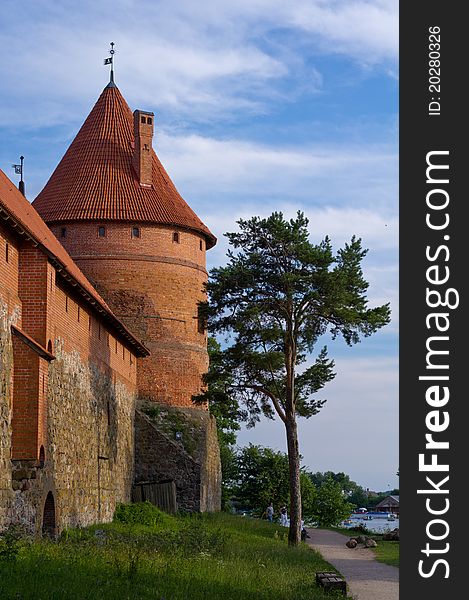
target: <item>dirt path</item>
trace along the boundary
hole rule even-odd
[[[307,529],[310,537],[306,539],[307,543],[316,550],[343,575],[347,582],[350,595],[359,600],[399,600],[399,568],[376,562],[374,552],[370,549],[360,548],[350,549],[345,546],[348,537],[332,531],[317,529]]]

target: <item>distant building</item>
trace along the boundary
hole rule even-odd
[[[394,514],[399,515],[399,496],[391,495],[385,498],[381,501],[374,507],[377,512],[389,512]]]

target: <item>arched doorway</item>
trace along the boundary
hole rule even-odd
[[[56,538],[56,524],[55,503],[53,494],[49,491],[47,495],[44,507],[42,530],[42,535],[52,538]]]

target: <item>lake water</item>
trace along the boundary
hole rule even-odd
[[[399,528],[399,518],[395,518],[394,520],[388,520],[387,515],[379,516],[374,515],[365,519],[364,516],[358,515],[360,516],[353,515],[350,519],[351,523],[345,523],[340,526],[348,528],[356,527],[359,525],[363,525],[366,529],[372,533],[383,533],[387,531]]]

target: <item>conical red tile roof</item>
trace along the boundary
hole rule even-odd
[[[206,237],[208,249],[216,243],[216,239],[179,194],[153,150],[152,165],[152,188],[145,188],[140,185],[132,166],[134,139],[132,112],[117,87],[110,84],[103,91],[97,102],[44,188],[33,202],[34,207],[48,224],[79,220],[106,221],[110,220],[144,222],[184,227],[201,233]]]

